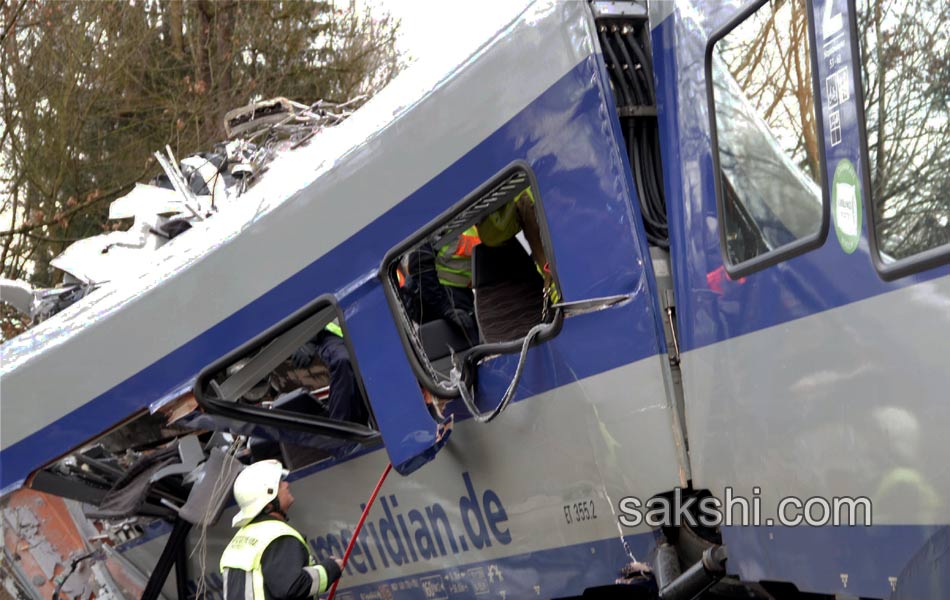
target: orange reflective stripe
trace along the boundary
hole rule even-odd
[[[481,243],[477,235],[470,235],[463,233],[459,238],[455,253],[455,256],[464,257],[472,257],[474,247]]]
[[[456,287],[471,287],[471,263],[474,248],[481,243],[476,229],[473,225],[459,235],[454,248],[448,243],[441,247],[436,256],[436,270],[441,284]]]
[[[402,271],[401,267],[397,267],[396,274],[397,272],[397,277],[398,285],[400,288],[404,287],[406,282],[406,278]]]
[[[459,235],[454,255],[454,257],[461,257],[470,258],[472,255],[474,247],[481,243],[476,227],[472,226]]]

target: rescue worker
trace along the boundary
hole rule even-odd
[[[332,322],[296,351],[292,357],[292,363],[295,369],[307,368],[317,355],[327,368],[330,374],[328,417],[336,420],[364,424],[368,423],[368,413],[360,395],[355,373],[349,352],[344,340],[342,328],[336,322]]]
[[[560,298],[552,277],[542,241],[541,232],[535,207],[535,200],[530,185],[521,191],[510,201],[487,216],[476,226],[477,234],[484,245],[492,247],[501,246],[513,239],[518,233],[523,231],[538,271],[544,279],[545,295],[551,304],[557,303]]]
[[[444,289],[449,304],[442,309],[443,316],[457,327],[473,346],[478,342],[478,332],[474,317],[474,300],[472,290],[472,256],[474,248],[481,242],[475,226],[468,228],[455,239],[442,246],[435,256],[435,273],[439,283]]]
[[[471,227],[437,251],[428,243],[424,244],[410,255],[408,263],[411,284],[404,295],[417,295],[421,301],[417,303],[413,297],[410,302],[416,310],[412,317],[421,324],[442,318],[450,322],[473,346],[479,342],[479,335],[474,316],[474,301],[472,290],[471,258],[474,247],[480,243],[475,227]]]
[[[288,473],[276,459],[257,462],[245,468],[234,481],[233,492],[240,510],[231,523],[240,529],[225,549],[220,564],[224,585],[224,600],[300,600],[313,597],[326,591],[342,573],[342,561],[336,558],[316,563],[303,536],[288,524],[287,513],[294,500],[285,478]]]
[[[472,226],[467,229],[455,239],[442,246],[436,255],[435,266],[439,282],[444,286],[461,289],[472,289],[472,256],[474,248],[481,242],[476,227]]]

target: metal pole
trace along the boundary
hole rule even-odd
[[[392,468],[391,461],[386,467],[376,485],[365,507],[348,545],[343,557],[341,571],[345,568],[349,557],[370,510],[387,476]],[[331,587],[327,600],[333,600],[334,595],[338,584],[340,580],[338,578]]]

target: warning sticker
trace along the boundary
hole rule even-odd
[[[862,209],[860,191],[857,173],[853,164],[848,159],[843,159],[837,164],[832,183],[832,212],[838,241],[845,253],[850,254],[857,249],[860,238],[862,219]]]
[[[842,125],[842,110],[848,111],[845,106],[852,98],[850,76],[850,70],[845,61],[846,41],[842,14],[835,11],[834,0],[826,0],[822,19],[823,55],[827,70],[830,75],[826,76],[824,84],[826,112],[828,119],[831,147],[837,146],[843,142]]]
[[[834,73],[826,79],[827,94],[828,102],[828,109],[833,108],[848,101],[850,98],[849,71],[847,67],[843,67]]]
[[[846,66],[838,70],[833,77],[837,80],[837,93],[838,101],[843,104],[849,100],[851,96],[850,92],[849,73],[849,68]]]
[[[838,93],[838,80],[837,73],[827,78],[826,83],[827,87],[828,107],[833,108],[837,106],[839,102]]]
[[[837,109],[830,113],[829,117],[831,141],[831,145],[835,146],[841,143],[842,139],[840,113]]]

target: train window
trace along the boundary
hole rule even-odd
[[[827,203],[823,192],[822,143],[815,107],[811,26],[805,1],[794,0],[782,3],[757,2],[749,6],[710,38],[706,56],[706,75],[720,226],[720,243],[729,275],[737,277],[819,246],[827,230]]]
[[[326,450],[335,446],[327,443],[327,437],[365,443],[378,439],[353,352],[347,337],[342,313],[332,297],[323,296],[202,371],[195,386],[195,396],[206,413],[227,417],[235,422],[261,425],[260,431],[276,433],[251,442],[260,453],[275,452],[285,442]]]
[[[896,276],[946,261],[950,254],[950,162],[950,13],[942,2],[916,1],[912,7],[877,1],[856,0],[850,12],[860,55],[860,78],[855,87],[864,98],[860,105],[864,112],[867,170],[864,188],[869,191],[870,219],[876,262],[883,275]]]
[[[540,196],[527,165],[518,162],[388,253],[380,274],[412,365],[424,389],[444,399],[457,396],[460,376],[473,362],[491,355],[520,351],[525,336],[536,334],[555,319],[553,305],[559,301],[559,287]]]

